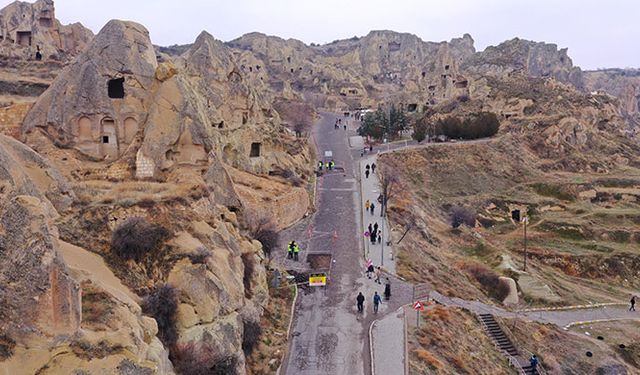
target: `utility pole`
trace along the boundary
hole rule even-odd
[[[385,233],[384,233],[386,229],[385,228],[385,224],[384,219],[385,221],[384,215],[382,219],[381,234],[381,258],[381,266],[385,265],[384,264],[384,255],[383,257],[384,251],[384,237]]]
[[[524,224],[524,265],[523,269],[526,273],[527,265],[527,230],[528,216],[524,216],[523,220]]]

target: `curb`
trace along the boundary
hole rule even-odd
[[[404,371],[405,375],[409,375],[409,363],[408,342],[408,324],[406,311],[405,306],[404,306],[399,307],[403,310],[404,324],[404,355],[405,353],[404,364],[405,362]]]
[[[369,342],[370,350],[371,370],[371,375],[375,375],[374,351],[373,348],[373,335],[372,333],[375,323],[379,321],[376,318],[371,324],[369,328]]]
[[[603,303],[584,305],[565,306],[557,307],[544,307],[518,310],[514,311],[519,313],[524,312],[529,312],[550,311],[569,310],[584,309],[604,307],[611,306],[619,306],[617,305],[626,306],[628,303],[616,302],[610,303]]]
[[[568,325],[564,326],[565,330],[573,326],[586,324],[593,323],[610,322],[624,320],[640,320],[640,316],[636,318],[621,318],[603,319],[599,319],[583,321],[579,321],[570,323]]]
[[[290,312],[290,320],[286,335],[287,339],[287,350],[284,355],[281,363],[276,372],[276,375],[280,375],[284,364],[286,369],[285,360],[286,358],[288,361],[289,353],[289,346],[291,342],[290,332],[293,324],[295,307],[297,303],[297,299],[299,294],[297,284],[294,284],[295,293]]]

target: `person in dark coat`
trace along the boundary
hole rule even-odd
[[[630,301],[630,306],[629,311],[635,311],[635,296],[632,296],[631,300]]]
[[[373,163],[371,165],[371,169],[372,173],[375,173],[376,165],[377,164]]]
[[[391,295],[391,284],[389,279],[387,276],[386,280],[384,293],[385,297],[385,300],[389,300]]]
[[[375,205],[374,203],[370,203],[370,207],[369,205],[371,214],[372,216],[374,213]]]
[[[373,227],[373,228],[376,233],[379,227],[377,222],[376,222]]]
[[[368,179],[370,172],[369,168],[368,170],[367,168],[365,171],[365,177]]]
[[[374,308],[374,313],[376,313],[377,315],[379,305],[381,302],[381,298],[378,294],[377,292],[378,291],[374,292],[373,300]]]
[[[368,225],[368,231],[371,236],[373,232],[373,231],[371,223]]]
[[[360,291],[357,297],[357,304],[358,312],[362,313],[363,311],[363,306],[365,299],[364,295]]]

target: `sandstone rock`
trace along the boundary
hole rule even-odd
[[[9,56],[15,56],[23,58],[35,59],[36,50],[41,52],[43,59],[73,57],[82,51],[93,36],[92,32],[78,23],[64,26],[55,18],[54,2],[50,0],[39,0],[33,3],[18,1],[12,3],[0,10],[0,34],[3,38],[0,44],[0,55]]]

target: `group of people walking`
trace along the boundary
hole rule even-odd
[[[367,274],[369,279],[371,279],[371,274],[375,274],[375,278],[374,282],[381,284],[380,278],[382,272],[380,267],[375,268],[370,259],[368,262]],[[373,296],[373,312],[376,313],[378,312],[379,305],[382,301],[382,299],[376,290]],[[362,313],[364,310],[364,304],[365,298],[361,291],[356,298],[358,312]],[[391,296],[391,283],[389,277],[386,277],[384,293],[385,300],[388,301]]]
[[[334,125],[334,129],[339,129],[342,124],[344,130],[345,130],[346,132],[347,128],[346,120],[344,124],[342,123],[342,119],[336,119],[336,121]]]
[[[371,222],[368,226],[368,230],[369,236],[371,243],[375,245],[377,243],[382,243],[382,231],[380,230],[377,222],[374,222],[376,223],[372,226]]]
[[[371,164],[372,165],[366,164],[365,169],[365,178],[369,179],[368,178],[370,174],[374,174],[375,172],[376,166],[375,162]]]

